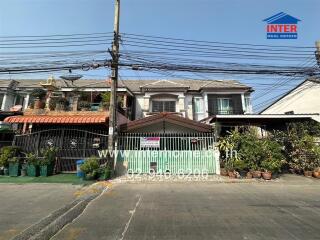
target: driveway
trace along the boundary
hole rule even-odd
[[[183,239],[224,239],[228,240],[239,239],[250,239],[254,240],[265,239],[320,239],[320,180],[309,180],[302,177],[288,177],[279,182],[247,183],[216,183],[212,182],[202,183],[197,182],[175,183],[136,183],[116,184],[107,192],[92,202],[83,213],[72,223],[67,226],[52,239],[59,240],[64,239],[69,240],[75,239],[92,240],[107,239],[118,240]]]
[[[69,184],[25,184],[21,185],[13,184],[0,184],[0,240],[6,240],[16,235],[26,228],[37,222],[52,212],[62,207],[74,199],[74,194],[79,187]]]

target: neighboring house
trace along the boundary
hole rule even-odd
[[[65,97],[69,103],[70,111],[76,100],[80,102],[82,97],[85,97],[90,104],[90,111],[98,111],[102,101],[101,97],[101,93],[110,92],[110,83],[102,80],[77,80],[74,85],[61,80],[56,80],[56,86],[57,88],[53,93],[52,97]],[[28,79],[10,80],[0,80],[0,105],[2,111],[9,111],[13,106],[20,105],[22,106],[22,110],[24,111],[33,105],[35,99],[32,98],[30,94],[34,88],[43,88],[40,83],[47,83],[53,80],[49,78],[48,80],[32,80]],[[125,110],[130,119],[132,114],[133,95],[127,88],[119,84],[118,91],[118,95],[122,102],[122,110]]]
[[[312,77],[307,79],[296,87],[277,100],[262,111],[261,110],[260,114],[320,114],[320,78]],[[320,123],[320,117],[316,115],[312,118]]]
[[[118,94],[122,99],[122,107],[129,119],[138,119],[161,112],[173,112],[190,119],[197,121],[212,115],[223,114],[245,114],[252,113],[252,109],[250,95],[253,90],[249,87],[236,81],[228,80],[127,80],[118,82]],[[30,95],[31,91],[35,88],[42,88],[39,82],[47,82],[42,80],[1,80],[0,91],[0,98],[2,110],[7,110],[16,105],[22,105],[24,110],[34,102]],[[110,92],[110,83],[102,80],[86,80],[83,79],[75,81],[75,86],[68,84],[61,80],[57,80],[57,89],[53,95],[60,95],[68,99],[71,109],[75,101],[75,95],[79,93],[88,93],[92,111],[98,111],[97,106],[101,102],[100,93],[106,92]]]

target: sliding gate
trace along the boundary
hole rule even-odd
[[[214,135],[210,133],[182,134],[175,134],[165,133],[163,134],[127,133],[119,136],[118,146],[119,152],[118,157],[118,161],[125,161],[129,172],[134,173],[147,173],[154,172],[162,174],[164,173],[181,174],[196,174],[205,173],[212,174],[216,173],[217,159],[214,149]]]

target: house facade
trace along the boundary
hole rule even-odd
[[[260,114],[291,114],[289,115],[296,114],[313,114],[313,119],[320,122],[320,116],[319,118],[320,110],[320,94],[319,96],[320,88],[320,78],[312,77],[307,79],[296,87],[270,105],[262,111],[261,110]]]
[[[249,87],[236,81],[226,80],[225,81],[219,80],[126,80],[118,82],[118,95],[121,103],[121,107],[125,112],[127,117],[131,120],[143,118],[161,112],[172,112],[189,119],[198,121],[212,115],[218,115],[247,114],[252,113],[252,109],[250,95],[253,90]],[[110,83],[102,80],[77,80],[74,85],[61,80],[54,81],[55,89],[50,97],[63,97],[67,99],[69,104],[68,110],[76,111],[80,101],[85,101],[90,103],[90,111],[98,111],[102,103],[101,96],[102,93],[110,92]],[[1,80],[0,91],[0,105],[2,111],[8,111],[15,106],[20,106],[23,112],[32,106],[35,100],[30,94],[34,88],[43,88],[53,79],[49,80]]]
[[[198,120],[214,115],[246,114],[251,112],[250,95],[253,89],[236,81],[182,80],[125,80],[118,83],[117,100],[118,112],[117,121],[118,147],[131,152],[130,158],[121,159],[121,169],[124,165],[130,170],[138,173],[141,169],[140,159],[144,159],[143,170],[146,174],[149,168],[156,166],[159,172],[177,172],[181,170],[187,173],[190,167],[192,172],[203,171],[210,173],[219,173],[218,158],[214,149],[215,137],[212,126],[202,123]],[[63,171],[75,171],[75,160],[99,155],[99,150],[107,149],[109,116],[105,98],[110,91],[110,82],[101,80],[77,80],[75,84],[50,78],[46,80],[36,80],[2,81],[7,87],[2,89],[4,96],[1,104],[4,110],[23,110],[23,116],[14,116],[6,118],[5,122],[14,126],[15,134],[15,145],[21,147],[27,152],[37,152],[41,149],[50,146],[58,147],[59,169]],[[34,97],[34,89],[45,89],[46,96],[41,100]],[[45,104],[40,108],[39,101]],[[153,159],[154,154],[159,157]]]

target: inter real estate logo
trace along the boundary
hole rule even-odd
[[[277,14],[263,20],[263,21],[267,22],[267,29],[266,27],[267,33],[267,39],[297,39],[298,37],[298,22],[302,20],[300,20],[287,14],[283,12],[281,12]]]

